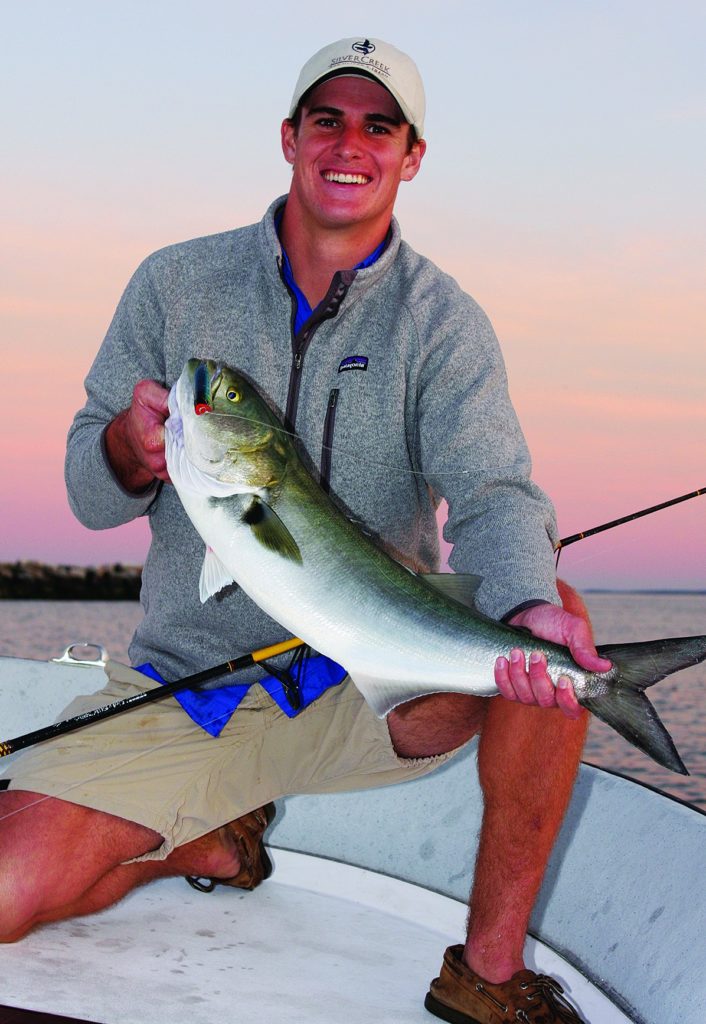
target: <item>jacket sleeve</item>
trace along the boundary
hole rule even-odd
[[[92,529],[103,529],[121,525],[146,513],[159,490],[158,481],[141,494],[132,494],[124,489],[114,474],[106,456],[103,437],[106,427],[119,412],[130,405],[134,385],[143,378],[164,382],[164,315],[151,268],[152,258],[148,258],[137,270],[125,290],[104,340],[85,381],[86,404],[76,415],[68,434],[65,467],[65,478],[70,506],[82,524]]]
[[[477,597],[479,609],[497,620],[527,601],[547,601],[559,605],[552,547],[557,535],[554,509],[549,499],[531,480],[531,459],[508,392],[506,371],[500,349],[489,320],[471,298],[460,292],[448,296],[435,330],[428,331],[418,384],[417,449],[424,475],[436,498],[445,497],[449,510],[443,537],[454,547],[448,564],[456,572],[477,574],[483,578]]]

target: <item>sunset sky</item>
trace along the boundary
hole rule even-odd
[[[146,254],[172,242],[253,222],[288,185],[289,171],[279,149],[279,130],[299,69],[315,49],[336,38],[357,34],[386,38],[414,57],[426,82],[428,152],[418,179],[402,187],[397,211],[406,240],[457,278],[490,315],[505,353],[513,396],[533,454],[536,479],[555,499],[562,537],[706,485],[706,202],[706,77],[704,59],[706,8],[702,2],[577,2],[367,2],[351,5],[203,0],[27,0],[3,4],[0,84],[4,96],[0,292],[3,398],[0,408],[1,508],[0,560],[33,559],[64,563],[142,562],[148,540],[145,523],[94,534],[73,521],[63,487],[63,442],[74,412],[83,402],[82,382],[129,276]],[[561,564],[563,576],[580,586],[706,588],[706,496],[565,550]]]

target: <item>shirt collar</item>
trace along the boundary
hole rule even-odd
[[[293,272],[289,258],[281,240],[280,229],[285,207],[284,203],[275,213],[274,222],[277,235],[279,239],[282,255],[282,271],[284,279],[296,301],[296,308],[294,329],[296,335],[313,311],[306,297],[297,284]],[[363,260],[354,267],[355,271],[368,268],[376,262],[385,250],[392,236],[392,230],[390,227],[385,237],[379,245]]]

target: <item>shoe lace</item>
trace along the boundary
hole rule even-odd
[[[545,975],[537,974],[532,981],[521,982],[519,986],[529,1004],[526,1009],[517,1009],[515,1015],[517,1021],[522,1024],[584,1024],[565,996],[563,988],[554,978]],[[550,1018],[541,1012],[545,1007],[553,1014]]]

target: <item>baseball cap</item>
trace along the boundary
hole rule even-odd
[[[422,138],[425,112],[425,97],[423,84],[418,70],[411,58],[390,44],[378,39],[359,37],[352,37],[329,44],[312,56],[301,70],[294,92],[288,116],[292,118],[303,95],[316,84],[328,78],[339,76],[360,76],[370,78],[382,84],[391,94],[399,105],[405,118],[414,128],[418,138]]]

